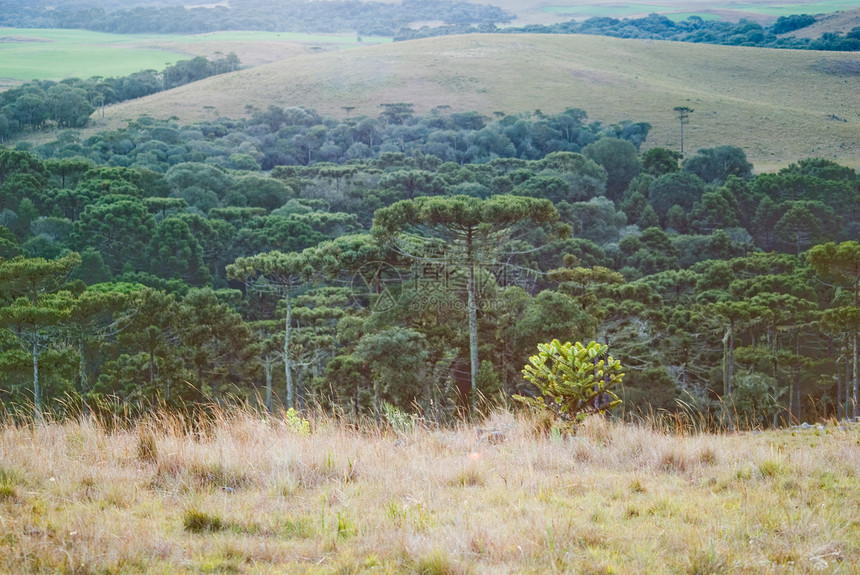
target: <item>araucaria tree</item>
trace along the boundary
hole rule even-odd
[[[549,200],[516,196],[501,195],[486,199],[465,196],[425,197],[402,201],[376,211],[371,232],[383,242],[392,241],[400,251],[420,261],[442,256],[448,266],[464,268],[467,274],[467,303],[470,357],[470,399],[473,410],[476,406],[478,389],[477,378],[479,368],[478,343],[477,298],[475,277],[477,268],[488,268],[496,263],[505,245],[517,228],[528,224],[537,225],[557,222],[559,213]]]
[[[273,251],[244,258],[238,258],[235,263],[227,266],[227,278],[244,281],[249,289],[278,292],[284,300],[286,310],[285,315],[284,343],[283,354],[286,382],[286,407],[295,407],[296,394],[293,383],[290,351],[292,318],[292,295],[313,273],[306,257],[300,253],[284,253]],[[267,397],[271,394],[267,389]]]
[[[10,331],[23,349],[31,355],[33,370],[33,405],[36,419],[40,420],[42,416],[42,399],[39,375],[39,358],[48,346],[58,337],[63,323],[71,317],[72,309],[68,292],[59,292],[66,283],[73,270],[81,261],[80,255],[73,252],[53,262],[42,258],[18,258],[0,263],[0,297],[11,301],[11,305],[0,308],[0,327]]]
[[[694,110],[686,106],[677,106],[672,109],[678,113],[680,124],[681,133],[680,140],[680,153],[683,158],[684,152],[684,125],[688,123],[688,117]]]
[[[601,413],[618,405],[622,402],[610,389],[620,383],[623,377],[621,363],[608,354],[608,346],[593,341],[586,345],[579,342],[574,343],[554,341],[538,345],[538,354],[530,357],[522,372],[525,378],[534,384],[539,392],[538,397],[513,396],[522,403],[550,411],[557,418],[570,423],[579,422],[591,413]]]
[[[853,345],[853,391],[852,395],[853,411],[853,417],[857,419],[860,408],[860,398],[858,368],[858,330],[860,330],[860,243],[853,241],[837,244],[832,242],[816,246],[809,250],[807,256],[810,264],[822,280],[826,282],[831,282],[838,287],[847,287],[852,293],[852,305],[833,310],[837,315],[843,317],[843,322],[850,331]]]

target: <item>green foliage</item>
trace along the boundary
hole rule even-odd
[[[289,407],[303,400],[356,416],[394,417],[385,403],[443,422],[472,395],[523,392],[519,369],[538,344],[564,334],[586,339],[607,334],[616,353],[629,359],[625,402],[672,410],[681,396],[716,422],[720,406],[710,399],[722,384],[740,406],[745,371],[773,376],[778,417],[828,416],[853,396],[858,283],[856,242],[813,244],[855,237],[860,215],[860,185],[855,171],[823,159],[804,159],[776,173],[746,177],[738,150],[724,146],[692,156],[680,171],[675,151],[653,148],[641,155],[643,169],[615,200],[607,196],[607,179],[637,165],[622,139],[642,134],[645,126],[586,124],[583,111],[490,118],[435,111],[423,117],[393,115],[337,121],[310,110],[270,108],[238,123],[222,118],[196,126],[180,126],[177,121],[141,118],[124,129],[94,135],[79,143],[70,134],[37,152],[63,159],[43,162],[30,153],[0,149],[0,329],[1,402],[15,415],[31,411],[38,387],[47,412],[65,403],[101,413],[142,413],[152,402],[185,409],[204,401],[246,401],[257,387]],[[231,171],[230,154],[247,154],[273,175]],[[359,143],[366,148],[345,164],[343,151]],[[757,422],[772,423],[769,407]]]
[[[739,148],[732,146],[718,146],[720,147],[699,150],[696,154],[685,159],[682,166],[684,170],[695,174],[704,181],[708,183],[723,182],[730,176],[734,176],[742,178],[750,178],[753,166],[747,161],[745,153]]]
[[[310,422],[302,417],[298,411],[294,408],[290,407],[284,414],[284,421],[287,427],[294,433],[301,435],[310,435]]]
[[[382,402],[383,415],[387,423],[398,433],[407,433],[412,430],[414,423],[413,418],[402,410],[388,402],[386,401]]]
[[[726,404],[724,408],[735,412],[738,424],[747,427],[767,426],[772,418],[782,410],[780,399],[787,389],[778,387],[776,380],[772,377],[759,373],[744,373],[736,376],[733,381],[733,390],[731,396],[724,398]]]
[[[666,174],[678,171],[680,169],[679,162],[682,156],[679,152],[661,147],[655,147],[646,151],[642,156],[642,171],[656,178]]]
[[[540,395],[536,398],[514,395],[515,399],[527,405],[552,412],[555,417],[568,422],[580,421],[590,414],[603,412],[618,405],[622,402],[610,389],[622,381],[621,363],[608,354],[608,346],[594,342],[584,345],[579,342],[562,344],[558,340],[538,345],[539,354],[529,358],[530,365],[525,365],[523,376],[537,387]]]
[[[582,154],[606,169],[608,176],[606,187],[606,196],[614,200],[619,198],[629,183],[640,172],[640,161],[638,157],[637,148],[630,141],[613,138],[602,138],[582,149]]]

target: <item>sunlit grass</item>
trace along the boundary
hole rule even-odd
[[[554,573],[857,573],[860,562],[860,503],[860,430],[830,427],[816,435],[795,431],[718,435],[678,435],[653,421],[636,426],[591,419],[570,438],[536,435],[534,422],[499,411],[475,426],[396,433],[378,425],[359,430],[326,417],[313,417],[310,435],[296,435],[280,416],[267,419],[248,411],[221,411],[206,425],[190,427],[164,414],[127,429],[112,429],[88,421],[0,427],[0,572],[131,573]],[[499,429],[505,441],[493,444],[475,434],[476,427]]]

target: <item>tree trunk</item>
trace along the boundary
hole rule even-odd
[[[849,419],[848,410],[849,406],[851,403],[851,366],[849,361],[846,356],[845,370],[843,406],[843,413],[845,418]]]
[[[82,337],[79,346],[79,365],[80,387],[82,402],[83,413],[89,415],[89,408],[87,402],[87,375],[84,342]]]
[[[376,420],[381,420],[380,386],[380,379],[378,374],[377,376],[373,378],[373,402]]]
[[[856,420],[858,417],[858,407],[860,407],[860,397],[858,394],[858,335],[856,329],[853,335],[853,397],[852,401],[853,405],[852,416]]]
[[[266,381],[266,394],[265,403],[267,412],[271,414],[272,410],[272,361],[268,355],[263,362]]]
[[[287,409],[294,407],[294,387],[291,373],[292,369],[289,350],[291,337],[291,300],[289,288],[288,287],[286,294],[285,340],[284,345],[284,359],[286,382],[286,404]]]
[[[734,321],[730,322],[729,345],[729,356],[727,370],[727,392],[730,396],[733,391],[734,356]]]
[[[39,381],[38,358],[38,350],[35,335],[32,347],[33,372],[34,384],[34,414],[37,422],[41,423],[43,419],[42,408],[40,383]]]
[[[154,353],[151,349],[150,351],[149,358],[149,383],[152,384],[154,380]]]
[[[354,389],[353,401],[354,413],[354,418],[356,425],[359,420],[359,407],[360,400],[359,393],[360,391],[358,382],[356,383]]]
[[[800,351],[800,335],[798,332],[795,342],[795,364],[793,369],[794,375],[794,389],[796,396],[795,408],[799,418],[801,414],[801,380]]]
[[[470,230],[467,240],[467,262],[469,269],[468,288],[468,313],[470,348],[470,362],[471,382],[470,401],[471,411],[474,416],[477,412],[477,376],[479,368],[478,361],[477,307],[475,279],[475,273],[472,249],[472,231]]]
[[[840,372],[838,360],[837,359],[836,368],[837,391],[836,406],[836,418],[838,422],[841,417],[843,388],[842,384],[843,382],[841,372]]]
[[[858,395],[858,367],[858,334],[857,327],[854,325],[853,342],[853,401],[852,418],[858,419],[858,410],[860,410],[860,395]],[[854,283],[854,306],[856,311],[860,306],[860,279]]]
[[[295,391],[294,391],[297,408],[301,410],[305,409],[306,405],[304,400],[303,389],[303,372],[300,365],[300,369],[297,370],[295,384]]]

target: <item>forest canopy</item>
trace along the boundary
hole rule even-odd
[[[302,406],[311,403],[361,416],[387,403],[442,422],[475,401],[534,392],[520,372],[539,342],[604,340],[625,366],[623,410],[692,409],[716,421],[755,426],[852,412],[856,403],[855,355],[860,184],[856,171],[822,158],[806,158],[775,173],[755,175],[742,150],[729,144],[682,155],[663,148],[638,149],[649,133],[647,122],[604,125],[588,121],[584,110],[493,117],[438,109],[418,117],[406,103],[381,106],[379,116],[333,120],[308,109],[258,109],[246,120],[217,119],[193,125],[141,118],[121,130],[79,139],[61,136],[56,143],[0,150],[0,362],[6,375],[0,398],[6,410],[25,414],[38,396],[45,411],[143,409],[153,401],[176,407],[231,400]],[[490,241],[466,242],[468,228]]]

